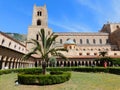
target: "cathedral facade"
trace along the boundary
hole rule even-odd
[[[32,39],[40,40],[40,38],[38,34],[38,30],[39,31],[42,29],[44,29],[46,33],[46,35],[50,35],[53,32],[57,35],[58,35],[58,38],[56,40],[57,43],[54,44],[54,47],[64,47],[68,49],[68,52],[61,52],[66,56],[72,61],[77,61],[72,63],[83,63],[85,62],[81,60],[83,60],[93,62],[94,59],[99,57],[99,52],[104,51],[108,52],[107,53],[107,56],[115,58],[120,58],[120,23],[108,23],[103,25],[102,29],[98,32],[93,32],[89,33],[85,32],[56,32],[52,31],[53,30],[48,27],[48,15],[46,7],[46,5],[42,6],[38,6],[34,5],[33,11],[32,24],[28,29],[28,34],[27,39],[28,41]],[[27,44],[27,49],[30,51],[33,46],[31,44]],[[68,63],[67,61],[66,61],[64,62],[61,63]],[[61,62],[58,62],[59,65]],[[68,62],[70,63],[72,62]]]

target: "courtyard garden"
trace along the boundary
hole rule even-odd
[[[120,80],[120,69],[118,66],[117,68],[115,67],[108,68],[100,67],[61,67],[57,68],[47,68],[47,71],[46,76],[51,70],[51,72],[54,71],[70,72],[71,74],[71,78],[69,80],[62,83],[51,85],[32,85],[16,84],[16,82],[18,79],[18,73],[27,72],[27,73],[31,72],[36,73],[34,72],[40,71],[41,73],[42,69],[40,68],[34,68],[22,69],[4,70],[0,70],[0,90],[120,90],[120,84],[119,86]]]
[[[0,90],[120,90],[120,84],[119,86],[120,80],[120,76],[118,75],[112,74],[101,72],[94,73],[92,72],[89,73],[85,72],[75,72],[73,71],[71,72],[72,76],[71,74],[71,79],[68,81],[60,84],[50,85],[41,85],[43,86],[37,85],[21,85],[23,84],[16,85],[15,82],[17,79],[17,75],[18,77],[17,73],[13,73],[0,75]]]

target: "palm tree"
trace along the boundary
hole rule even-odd
[[[64,56],[60,51],[66,51],[67,53],[67,49],[63,48],[59,48],[53,47],[53,45],[55,41],[58,36],[59,35],[54,35],[54,33],[50,34],[51,35],[46,35],[44,29],[40,29],[42,30],[38,32],[39,38],[40,36],[40,41],[33,39],[31,39],[31,42],[28,42],[34,45],[34,47],[32,51],[27,54],[22,58],[27,59],[33,54],[36,54],[40,56],[41,57],[43,61],[42,66],[42,73],[45,74],[46,72],[46,64],[47,64],[49,60],[49,56],[51,55],[52,56],[58,56],[62,58],[66,59],[68,58]]]
[[[107,52],[105,51],[101,51],[100,53],[99,51],[99,56],[105,57],[107,54]]]
[[[102,56],[102,58],[100,58],[101,63],[104,67],[105,63],[107,63],[108,57],[104,57],[108,54],[107,53],[106,51],[101,51],[100,53],[99,51],[99,56]]]

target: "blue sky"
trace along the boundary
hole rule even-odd
[[[5,32],[12,32],[16,33],[27,34],[28,28],[28,26],[30,26],[32,22],[32,17],[33,5],[35,4],[38,6],[42,6],[45,4],[46,4],[48,12],[48,24],[51,29],[55,32],[97,32],[102,28],[103,24],[107,23],[108,21],[113,23],[118,22],[116,23],[120,22],[120,0],[0,0],[0,31]]]

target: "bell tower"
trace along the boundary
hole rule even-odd
[[[43,7],[37,7],[35,4],[33,10],[32,24],[34,26],[38,26],[47,27],[47,20],[48,16],[46,6],[45,4]]]
[[[46,5],[42,6],[38,6],[34,5],[33,10],[32,23],[33,24],[29,26],[28,29],[27,41],[30,41],[32,39],[40,40],[40,38],[38,34],[38,32],[42,29],[44,29],[47,36],[48,35],[53,32],[52,31],[49,27],[48,29],[48,17]],[[27,45],[27,49],[30,51],[33,46],[34,45],[32,45],[28,43]]]

